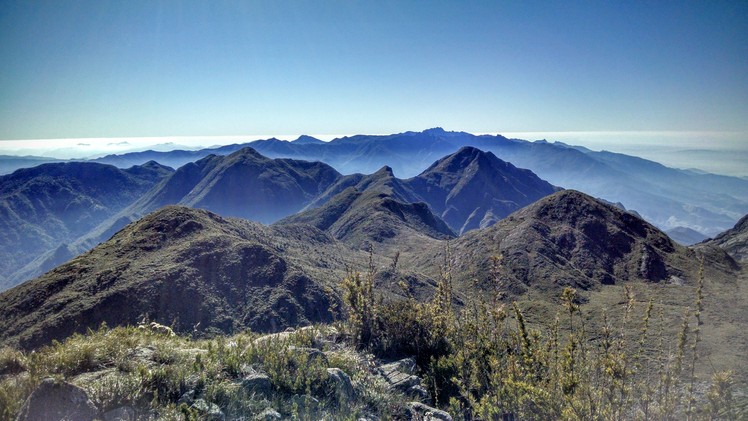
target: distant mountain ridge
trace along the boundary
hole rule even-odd
[[[680,244],[688,246],[701,242],[709,238],[699,232],[689,228],[683,227],[677,227],[666,231],[667,235]]]
[[[461,234],[470,230],[490,226],[514,211],[560,189],[541,179],[529,170],[516,168],[513,164],[498,159],[494,154],[471,147],[464,147],[454,153],[437,161],[420,174],[405,182],[426,202],[457,232]]]
[[[385,166],[373,174],[343,176],[325,163],[286,159],[270,159],[247,147],[226,156],[211,155],[180,167],[135,201],[74,239],[44,253],[12,272],[5,283],[12,285],[38,275],[107,239],[127,224],[166,205],[179,205],[207,209],[222,215],[240,217],[268,224],[307,208],[308,212],[288,218],[288,223],[309,223],[356,247],[363,247],[370,242],[415,246],[417,237],[440,239],[483,226],[491,225],[511,212],[555,191],[555,187],[540,179],[530,171],[522,170],[500,160],[490,153],[467,147],[435,163],[421,175],[405,180],[396,178],[391,168]]]
[[[626,208],[637,212],[650,222],[665,230],[681,226],[690,228],[709,235],[715,235],[731,227],[740,217],[748,212],[748,179],[707,174],[669,168],[651,161],[626,155],[607,152],[598,152],[557,142],[553,143],[544,141],[532,142],[500,136],[478,135],[462,132],[451,132],[437,128],[418,132],[407,132],[389,135],[359,135],[335,139],[329,142],[292,142],[275,139],[258,140],[240,145],[231,145],[198,151],[144,152],[103,157],[98,160],[120,166],[128,166],[154,160],[175,168],[213,153],[224,154],[233,152],[244,146],[250,146],[266,156],[276,158],[281,157],[325,162],[344,174],[373,172],[385,165],[389,165],[397,176],[405,178],[415,176],[437,160],[466,146],[471,146],[494,153],[497,157],[518,167],[528,169],[551,184],[582,191],[592,196],[624,204]]]
[[[282,220],[280,224],[306,223],[328,232],[337,239],[360,249],[372,243],[388,244],[392,251],[418,248],[414,237],[424,235],[432,239],[452,238],[470,230],[489,226],[516,210],[558,190],[528,170],[522,170],[500,160],[493,155],[471,147],[464,147],[453,154],[439,160],[418,176],[404,180],[396,178],[391,168],[386,166],[369,175],[357,174],[341,177],[303,211]]]

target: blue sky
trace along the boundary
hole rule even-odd
[[[318,2],[292,1],[5,1],[0,2],[0,140],[161,136],[221,136],[300,133],[322,134],[389,133],[434,127],[473,132],[647,131],[728,132],[741,136],[748,131],[748,1],[540,1],[422,1],[340,1]]]

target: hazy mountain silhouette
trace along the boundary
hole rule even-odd
[[[150,184],[151,190],[132,190],[123,185],[116,189],[131,200],[113,212],[109,212],[66,239],[64,248],[54,249],[50,247],[43,253],[29,253],[30,258],[12,272],[6,279],[6,288],[38,275],[107,239],[127,224],[165,205],[176,204],[211,210],[225,216],[235,216],[266,223],[271,222],[300,210],[330,184],[341,176],[325,163],[266,158],[250,148],[244,148],[227,156],[210,155],[196,162],[184,165],[156,185]],[[99,183],[107,188],[113,187],[109,176],[91,176],[91,184]],[[86,163],[90,165],[116,169],[102,164]],[[136,167],[129,172],[143,171]],[[76,162],[63,165],[81,165]]]
[[[0,155],[0,175],[10,174],[16,170],[23,168],[29,168],[46,163],[51,163],[63,161],[62,160],[49,157],[33,156],[22,156]]]
[[[73,255],[67,251],[67,244],[84,234],[140,197],[162,179],[172,173],[172,169],[152,162],[122,170],[110,165],[84,162],[42,164],[32,168],[18,170],[11,174],[0,177],[0,274],[0,289],[6,289],[13,273],[47,251],[65,261]],[[62,261],[39,262],[44,269],[49,269]]]
[[[484,152],[472,147],[463,147],[457,152],[439,160],[419,175],[406,181],[407,185],[453,228],[460,234],[472,229],[490,226],[514,211],[558,190],[558,189],[535,175],[532,171],[518,168],[497,158],[491,152]]]
[[[688,246],[701,242],[707,239],[708,237],[699,232],[689,228],[685,227],[677,227],[666,231],[666,234],[671,238],[680,244]]]
[[[715,235],[729,228],[743,215],[748,212],[748,179],[713,175],[669,168],[651,161],[626,155],[607,152],[595,152],[585,148],[543,141],[530,142],[501,136],[475,135],[463,132],[450,132],[436,128],[418,132],[409,132],[380,136],[361,135],[339,138],[327,143],[309,142],[292,142],[275,139],[260,140],[247,143],[261,153],[272,158],[282,157],[325,162],[344,174],[373,172],[385,165],[390,166],[398,177],[405,178],[416,176],[435,161],[466,146],[471,146],[494,153],[497,157],[518,167],[529,169],[541,178],[555,185],[582,191],[594,197],[622,203],[662,229],[669,229],[681,226],[692,228],[708,235]],[[196,160],[211,153],[225,154],[239,149],[243,145],[231,145],[202,151],[146,152],[104,157],[100,161],[126,167],[152,159],[175,168],[191,160]]]
[[[336,238],[357,248],[364,248],[372,242],[381,243],[387,242],[401,245],[423,235],[433,238],[451,238],[455,235],[446,223],[432,213],[427,204],[420,202],[412,203],[413,195],[402,186],[402,182],[393,176],[391,171],[387,166],[371,175],[351,178],[344,181],[359,180],[356,184],[332,196],[323,204],[284,219],[278,224],[309,224],[326,231]],[[337,183],[331,189],[336,190],[348,182]]]
[[[489,226],[516,210],[558,190],[528,170],[519,169],[508,163],[501,161],[492,154],[470,147],[465,147],[454,153],[436,161],[422,173],[413,178],[402,180],[395,177],[391,168],[387,165],[370,175],[355,174],[341,178],[307,207],[317,207],[353,186],[357,192],[373,191],[387,195],[393,199],[405,203],[424,203],[456,233],[463,233],[472,229]]]

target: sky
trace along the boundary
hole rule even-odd
[[[290,134],[383,134],[436,127],[476,133],[587,133],[587,139],[599,133],[699,133],[708,148],[728,136],[732,145],[748,151],[748,1],[355,1],[67,1],[4,1],[0,2],[0,154],[8,140],[200,137],[212,138]],[[679,136],[647,137],[644,147],[672,146]],[[621,144],[626,140],[604,135],[597,140]],[[569,141],[569,136],[550,139]]]

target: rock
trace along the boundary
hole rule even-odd
[[[336,328],[328,326],[324,327],[306,326],[297,329],[289,328],[282,332],[265,335],[255,339],[252,344],[255,346],[267,345],[277,343],[289,342],[292,337],[298,335],[310,335],[312,340],[313,348],[322,349],[326,346],[334,345],[338,339],[340,334]]]
[[[253,342],[253,345],[257,346],[270,344],[275,343],[287,342],[291,340],[291,336],[313,330],[313,326],[307,326],[298,329],[288,328],[287,327],[285,331],[281,332],[264,335],[255,339]]]
[[[278,420],[282,419],[282,415],[278,412],[272,408],[267,408],[259,414],[254,417],[254,420],[261,421],[269,421]]]
[[[123,406],[110,410],[103,414],[104,421],[136,421],[136,415],[135,411],[132,407],[128,406]]]
[[[258,373],[253,373],[245,376],[241,383],[241,385],[247,393],[269,397],[272,395],[272,384],[270,378],[266,374]]]
[[[435,421],[439,420],[444,421],[451,421],[454,419],[447,412],[428,406],[419,402],[409,402],[407,405],[406,412],[408,419],[412,420]]]
[[[194,389],[186,392],[180,397],[177,403],[180,404],[192,405],[194,401],[195,395],[195,391]]]
[[[58,383],[53,379],[47,378],[32,392],[22,407],[16,419],[18,421],[34,421],[41,420],[50,421],[65,420],[88,421],[98,418],[98,411],[84,390],[67,382]]]
[[[225,420],[225,416],[218,406],[216,404],[207,402],[203,399],[198,399],[194,401],[191,407],[197,410],[200,415],[200,419],[204,420],[213,421],[221,421]]]
[[[420,387],[421,380],[419,377],[411,374],[415,372],[416,364],[414,358],[406,358],[395,362],[383,365],[380,368],[381,374],[390,386],[391,388],[402,392],[408,394],[411,389],[417,386]],[[414,391],[418,391],[417,387]]]
[[[422,385],[418,384],[410,387],[406,391],[406,395],[424,402],[431,403],[431,397],[429,393]]]
[[[295,404],[298,408],[300,412],[305,413],[310,413],[316,411],[319,405],[319,400],[309,395],[303,394],[305,395],[294,394],[290,400],[292,405]]]
[[[327,371],[329,379],[334,386],[336,399],[338,403],[343,403],[347,402],[353,398],[355,393],[350,377],[345,372],[338,368],[328,368]]]
[[[393,371],[397,371],[409,374],[413,374],[415,372],[416,364],[414,357],[409,357],[404,359],[400,360],[387,364],[381,366],[380,369],[385,375]]]

